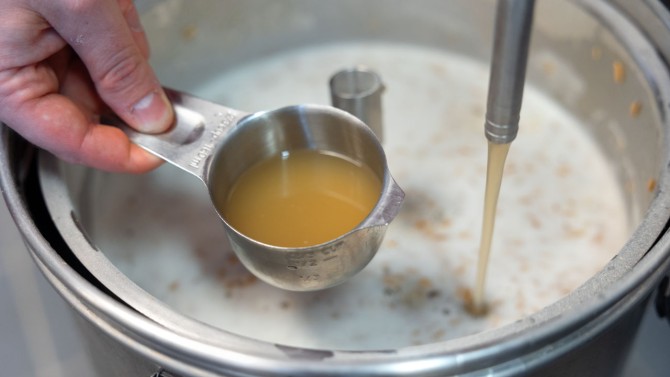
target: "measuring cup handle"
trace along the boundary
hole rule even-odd
[[[118,118],[105,119],[105,123],[121,128],[131,141],[168,162],[206,181],[207,169],[212,155],[229,130],[248,114],[246,113],[195,97],[191,95],[171,89],[165,88],[166,93],[173,106],[175,114],[175,120],[173,126],[163,134],[147,134],[136,131]]]

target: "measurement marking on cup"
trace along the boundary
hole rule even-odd
[[[292,270],[296,270],[304,268],[315,267],[319,266],[319,262],[314,256],[308,255],[288,255],[285,260],[287,269]]]
[[[300,277],[302,280],[307,282],[312,281],[319,281],[320,279],[320,275],[318,274],[309,274],[307,275],[299,275],[299,279]]]
[[[208,158],[212,152],[215,146],[217,141],[224,132],[224,130],[230,126],[235,118],[235,115],[233,111],[228,111],[224,113],[219,112],[214,115],[217,117],[222,117],[215,128],[210,133],[210,137],[209,141],[200,147],[200,148],[189,164],[192,168],[198,168],[202,162]]]

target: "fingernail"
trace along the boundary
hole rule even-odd
[[[149,94],[140,100],[132,107],[131,112],[132,116],[136,119],[135,126],[139,131],[149,133],[159,133],[168,129],[173,119],[173,110],[169,101],[163,91],[154,91]]]

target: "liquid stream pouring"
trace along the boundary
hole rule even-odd
[[[484,294],[487,268],[495,222],[495,215],[505,162],[511,143],[517,136],[519,125],[519,117],[522,101],[534,5],[534,0],[498,0],[494,33],[494,42],[491,66],[485,125],[485,134],[488,141],[488,159],[483,219],[475,288],[472,305],[469,310],[476,314],[482,314],[486,311]]]

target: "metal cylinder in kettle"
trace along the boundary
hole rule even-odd
[[[616,375],[626,356],[645,304],[670,265],[670,238],[664,233],[670,214],[668,170],[670,159],[669,125],[663,109],[670,100],[670,76],[663,60],[670,57],[668,12],[654,1],[637,4],[592,0],[558,2],[538,1],[527,79],[585,123],[616,170],[620,185],[625,188],[633,233],[614,259],[600,272],[562,300],[515,323],[488,332],[457,339],[406,347],[370,351],[303,348],[253,339],[214,328],[174,312],[153,296],[141,296],[143,308],[134,307],[113,294],[120,287],[109,287],[82,264],[56,223],[71,220],[51,216],[44,203],[51,185],[40,189],[39,182],[62,182],[85,190],[95,172],[80,169],[52,170],[36,164],[34,149],[3,126],[0,162],[3,195],[40,270],[72,308],[100,376],[305,376],[356,375],[362,376],[529,375],[555,376],[588,374],[599,376]],[[486,62],[490,52],[494,4],[464,1],[384,2],[380,1],[323,3],[288,1],[275,8],[262,1],[192,2],[175,0],[164,2],[138,2],[153,51],[153,63],[165,85],[186,89],[216,72],[271,56],[277,49],[294,49],[341,41],[364,40],[373,43],[400,43],[452,50]],[[615,63],[627,68],[625,82],[614,83],[611,66]],[[96,254],[96,246],[82,235],[75,246]],[[644,110],[632,116],[631,102],[639,102]],[[117,283],[130,290],[133,284],[119,275]],[[196,26],[199,34],[184,33]],[[651,191],[647,180],[655,180]],[[406,22],[412,28],[398,28]]]

